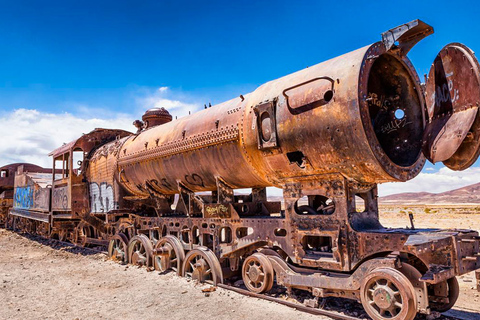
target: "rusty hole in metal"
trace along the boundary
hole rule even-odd
[[[334,95],[333,90],[327,90],[324,94],[324,101],[326,102],[330,102],[328,101],[332,100],[333,96]]]
[[[222,227],[220,230],[219,234],[220,236],[220,243],[231,243],[232,241],[232,231],[230,227]]]
[[[274,232],[275,236],[280,237],[285,237],[287,233],[286,229],[275,229]]]
[[[213,236],[212,234],[204,233],[202,236],[202,241],[201,245],[202,245],[210,249],[213,249],[214,239],[213,241]]]
[[[239,239],[247,236],[253,234],[253,228],[249,227],[240,227],[236,229],[236,235]]]
[[[394,114],[396,119],[400,120],[404,118],[405,114],[405,113],[402,109],[398,108],[400,109],[395,110]]]
[[[187,226],[183,226],[182,228],[181,235],[181,239],[183,243],[189,244],[190,242],[189,232],[189,228]]]
[[[159,230],[152,230],[151,233],[151,238],[155,240],[159,240],[160,238],[160,234]]]
[[[300,215],[329,215],[334,213],[335,209],[335,204],[333,200],[325,196],[321,195],[309,195],[301,198],[296,201],[294,207],[295,212]]]
[[[162,229],[162,237],[165,237],[167,234],[167,227],[165,224]]]
[[[366,211],[366,202],[363,198],[358,195],[356,195],[355,198],[355,211],[359,213],[362,212]]]
[[[199,244],[200,242],[200,231],[198,227],[196,226],[195,225],[192,229],[192,244]]]
[[[291,164],[297,164],[301,169],[305,168],[305,158],[304,154],[300,151],[293,151],[295,152],[290,152],[286,154],[288,159],[289,160]]]
[[[306,254],[312,256],[312,255],[317,256],[332,256],[332,238],[328,236],[321,236],[307,235],[302,238],[301,244]]]

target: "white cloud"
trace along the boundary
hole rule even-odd
[[[0,112],[0,166],[17,162],[28,162],[47,167],[52,167],[51,159],[47,154],[63,144],[67,143],[96,128],[103,128],[122,129],[132,132],[136,130],[132,124],[135,119],[140,119],[143,112],[152,107],[165,107],[174,117],[188,115],[189,111],[194,112],[201,108],[201,104],[189,102],[193,99],[179,91],[172,90],[168,87],[160,87],[155,89],[147,88],[139,88],[133,96],[135,107],[131,110],[132,114],[121,114],[112,108],[93,108],[87,105],[70,103],[75,106],[75,114],[67,113],[42,112],[35,109],[23,108],[5,112]]]
[[[421,172],[418,176],[411,180],[406,182],[386,183],[379,186],[379,195],[384,196],[392,194],[408,192],[422,192],[439,193],[459,188],[480,182],[480,167],[472,167],[463,171],[455,171],[451,170],[446,167],[444,167],[433,173],[425,172]]]
[[[41,112],[34,109],[23,109],[0,113],[0,166],[17,162],[28,162],[47,167],[52,167],[51,159],[47,154],[65,143],[67,143],[77,138],[83,133],[87,133],[96,128],[111,128],[124,129],[130,131],[134,130],[132,117],[127,115],[117,115],[110,118],[105,117],[108,113],[96,114],[89,117],[83,116],[77,116],[67,113],[62,113],[58,114]]]
[[[146,110],[154,107],[158,108],[162,107],[168,110],[173,117],[182,117],[201,109],[203,104],[196,102],[191,102],[192,98],[180,92],[172,90],[168,87],[161,87],[154,91],[142,90],[141,94],[136,97],[136,103],[140,110]]]

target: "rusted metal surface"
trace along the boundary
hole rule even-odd
[[[479,291],[480,293],[480,270],[476,270],[475,273],[477,285],[477,291]]]
[[[480,103],[480,66],[472,51],[462,44],[454,43],[444,47],[435,59],[429,74],[426,89],[426,100],[429,119],[424,135],[424,151],[428,159],[433,162],[443,161],[447,167],[456,170],[462,170],[469,166],[478,158],[479,150],[479,140],[477,135],[478,127],[472,126],[476,120]]]
[[[418,175],[426,160],[443,161],[452,169],[465,169],[477,159],[480,142],[478,63],[470,49],[458,43],[444,48],[436,59],[426,85],[426,97],[416,72],[405,54],[419,41],[434,31],[432,27],[417,20],[384,32],[381,41],[265,84],[250,93],[174,121],[166,109],[150,109],[134,124],[138,131],[134,134],[119,130],[97,129],[53,151],[54,169],[50,186],[40,184],[40,175],[27,174],[10,186],[10,190],[30,185],[50,191],[49,210],[36,210],[35,206],[18,206],[6,217],[12,226],[73,242],[82,246],[108,246],[109,256],[116,260],[163,271],[171,270],[195,280],[215,284],[241,277],[247,288],[254,293],[268,292],[274,283],[290,289],[307,290],[316,298],[341,297],[360,301],[373,319],[397,318],[413,319],[415,314],[450,308],[456,300],[455,277],[480,268],[480,239],[478,232],[470,230],[386,229],[378,219],[377,184],[389,181],[406,181]],[[269,201],[266,192],[268,185],[283,189],[283,209],[280,201]],[[246,194],[238,194],[235,189],[251,188]]]
[[[37,181],[43,186],[45,186],[42,178],[52,174],[52,170],[28,163],[15,163],[6,166],[0,167],[0,226],[11,226],[14,219],[9,216],[9,212],[14,205],[15,204],[22,206],[24,208],[32,208],[36,206],[41,208],[47,205],[46,210],[48,213],[48,201],[44,201],[47,195],[39,191],[40,187],[37,185],[36,192],[34,192],[33,181],[31,181],[29,187],[25,181],[21,182],[17,181],[17,175],[23,175],[24,172],[36,177]],[[16,188],[19,188],[19,193],[16,192]],[[34,197],[36,195],[39,197]]]

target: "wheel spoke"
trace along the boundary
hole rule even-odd
[[[397,309],[395,306],[393,306],[387,311],[392,315],[390,316],[394,317],[398,314]]]

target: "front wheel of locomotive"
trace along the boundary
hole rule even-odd
[[[127,248],[128,256],[128,262],[134,265],[141,266],[151,267],[153,263],[153,247],[152,243],[149,238],[145,235],[141,234],[131,238]]]
[[[417,313],[416,306],[417,304],[413,286],[406,276],[397,270],[392,268],[377,268],[370,273],[363,279],[360,292],[362,305],[370,317],[374,320],[410,320],[414,319]]]
[[[439,312],[444,312],[449,310],[453,307],[457,300],[459,296],[459,285],[456,277],[454,277],[449,279],[438,284],[432,286],[431,290],[431,294],[429,294],[429,302],[431,310]]]
[[[185,259],[185,253],[179,239],[171,235],[167,235],[159,240],[156,244],[154,251],[156,251],[154,258],[154,265],[155,269],[162,272],[166,271],[170,269],[174,270],[179,277],[182,273],[182,266]]]
[[[201,283],[207,283],[215,285],[219,283],[223,283],[223,276],[220,264],[214,253],[206,247],[199,247],[190,251],[189,251],[185,258],[182,270],[182,275],[188,279],[200,282]]]
[[[242,271],[242,278],[245,285],[249,291],[257,293],[261,293],[268,292],[272,288],[274,281],[274,272],[273,267],[270,261],[267,256],[261,253],[254,253],[254,254],[246,258],[243,264]]]
[[[127,252],[128,244],[128,240],[126,236],[122,233],[117,233],[119,234],[114,235],[110,240],[108,248],[108,257],[115,261],[117,261],[123,263],[127,263],[128,261]]]

